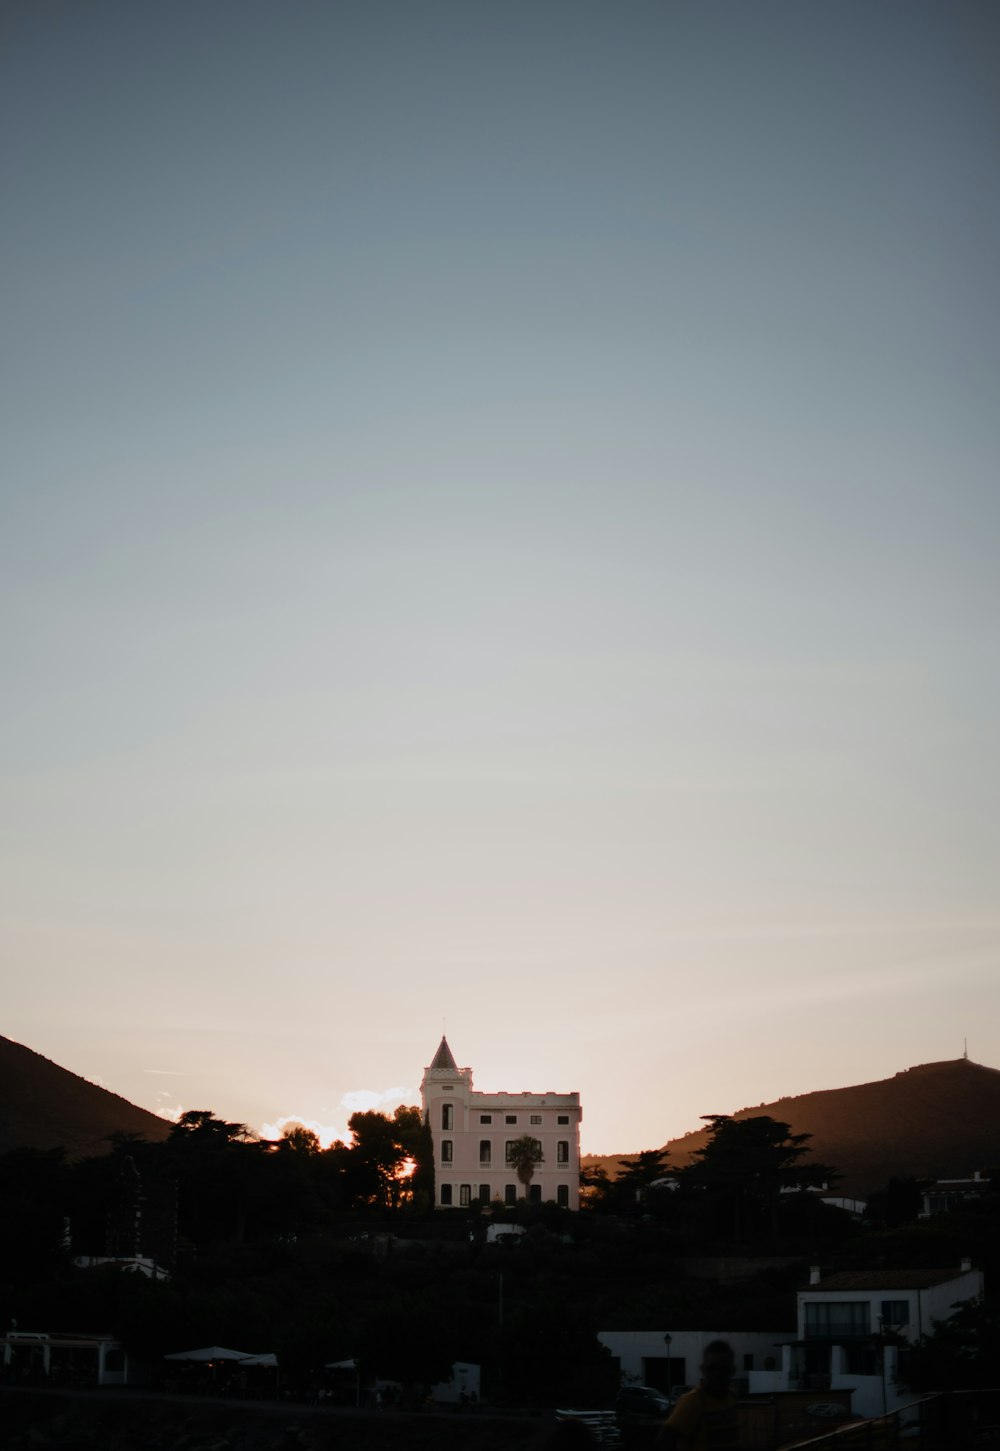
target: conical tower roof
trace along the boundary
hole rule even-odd
[[[458,1072],[458,1066],[445,1036],[442,1036],[441,1042],[431,1063],[429,1071],[439,1071]]]

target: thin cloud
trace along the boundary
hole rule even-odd
[[[173,1095],[165,1091],[159,1091],[156,1095],[157,1105],[154,1111],[158,1116],[173,1122],[177,1122],[185,1111],[184,1107],[179,1103],[170,1103]]]
[[[303,1127],[315,1133],[322,1147],[327,1148],[338,1140],[343,1140],[347,1138],[346,1126],[330,1125],[304,1115],[293,1114],[279,1117],[275,1121],[262,1124],[260,1130],[262,1138],[272,1140],[280,1139],[286,1128]]]
[[[393,1087],[383,1091],[363,1089],[348,1092],[340,1100],[340,1106],[349,1113],[375,1110],[391,1103],[395,1107],[412,1099],[414,1091],[408,1087]]]

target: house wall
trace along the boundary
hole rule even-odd
[[[984,1292],[982,1271],[970,1270],[958,1273],[954,1278],[937,1285],[922,1289],[902,1289],[884,1288],[875,1290],[825,1289],[821,1284],[798,1293],[797,1332],[799,1340],[805,1338],[806,1304],[831,1304],[868,1303],[870,1334],[879,1333],[882,1302],[906,1302],[908,1309],[906,1324],[896,1323],[895,1328],[910,1343],[916,1342],[921,1335],[932,1333],[934,1320],[944,1320],[950,1317],[957,1302],[979,1296]]]
[[[461,1207],[464,1185],[471,1200],[525,1198],[526,1190],[505,1158],[507,1143],[529,1133],[540,1142],[543,1156],[530,1182],[537,1198],[564,1202],[570,1210],[579,1208],[579,1131],[582,1114],[578,1093],[480,1092],[473,1089],[471,1068],[450,1070],[431,1067],[426,1070],[421,1088],[423,1110],[429,1119],[434,1146],[436,1196],[438,1205],[446,1205],[448,1188],[451,1192],[452,1207]],[[489,1154],[480,1151],[488,1144]]]
[[[649,1384],[647,1378],[650,1360],[662,1360],[668,1356],[673,1365],[683,1360],[683,1373],[678,1366],[670,1381],[672,1385],[698,1384],[702,1357],[706,1346],[714,1340],[721,1339],[729,1343],[734,1351],[737,1381],[749,1378],[752,1370],[762,1371],[767,1361],[773,1359],[777,1367],[781,1367],[782,1341],[791,1338],[793,1332],[751,1332],[738,1330],[678,1331],[600,1331],[598,1338],[618,1360],[623,1384]],[[664,1338],[668,1332],[670,1336],[669,1348]]]

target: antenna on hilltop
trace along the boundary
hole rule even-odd
[[[963,1041],[964,1045],[963,1058],[966,1062],[968,1059],[967,1036]]]

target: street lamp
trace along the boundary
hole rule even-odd
[[[670,1333],[665,1333],[663,1338],[667,1351],[667,1399],[670,1400],[672,1388],[672,1370],[671,1351],[672,1337]]]

